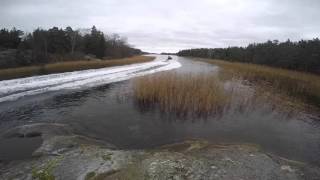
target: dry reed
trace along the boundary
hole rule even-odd
[[[181,75],[174,73],[170,73],[164,74],[162,73],[138,78],[134,80],[134,96],[139,105],[148,106],[159,106],[161,111],[169,113],[174,113],[178,115],[204,115],[215,114],[223,110],[229,99],[222,86],[214,75],[200,74],[191,74]]]
[[[244,80],[247,80],[251,83],[262,85],[266,88],[272,89],[290,96],[297,97],[312,103],[319,107],[320,105],[320,77],[317,75],[301,72],[283,69],[270,67],[261,65],[257,65],[244,63],[228,62],[219,60],[215,60],[199,59],[203,61],[220,66],[223,70],[222,72],[224,77],[229,75],[233,78],[240,78]]]

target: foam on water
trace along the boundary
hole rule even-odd
[[[134,77],[175,69],[181,67],[181,64],[175,59],[168,61],[166,60],[166,56],[157,56],[155,60],[151,62],[129,65],[107,68],[95,69],[71,72],[47,75],[24,78],[16,79],[12,80],[0,81],[0,102],[11,101],[17,100],[22,97],[39,94],[51,91],[55,91],[68,89],[87,88],[120,81],[127,80]]]

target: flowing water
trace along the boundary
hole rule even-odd
[[[203,139],[215,143],[250,143],[260,145],[265,151],[291,159],[303,161],[314,164],[320,165],[320,121],[316,115],[305,113],[300,113],[296,116],[286,116],[279,112],[263,108],[255,108],[251,111],[227,113],[218,118],[196,119],[198,118],[179,119],[169,118],[156,111],[145,111],[138,108],[130,95],[132,79],[120,82],[82,89],[53,91],[23,98],[17,100],[0,103],[0,131],[20,125],[43,122],[51,122],[69,124],[76,133],[106,141],[124,149],[140,149],[151,148],[165,144],[191,139]],[[173,70],[178,73],[201,72],[218,72],[218,67],[200,62],[193,61],[187,58],[175,57],[182,64],[181,68]],[[16,157],[13,151],[10,155],[10,148],[16,149],[15,143],[20,143],[15,139],[11,141],[0,139],[0,158]],[[23,154],[26,156],[31,153],[29,149],[34,149],[30,142]],[[28,141],[38,143],[38,138]]]

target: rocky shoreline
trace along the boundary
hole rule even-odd
[[[237,144],[219,145],[199,140],[192,140],[160,147],[150,150],[122,150],[109,143],[73,134],[71,129],[67,126],[62,124],[32,124],[11,129],[1,135],[2,138],[13,138],[15,137],[26,138],[41,136],[43,142],[33,153],[30,159],[0,163],[0,179],[52,179],[71,180],[130,179],[190,179],[194,180],[199,179],[219,179],[223,180],[242,179],[264,179],[262,180],[273,179],[320,179],[320,168],[303,163],[289,160],[264,152],[258,146],[247,144]]]

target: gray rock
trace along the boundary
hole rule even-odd
[[[246,180],[256,179],[263,180],[272,180],[319,179],[320,175],[320,168],[306,164],[289,160],[273,155],[265,153],[260,149],[253,145],[216,145],[203,141],[188,141],[176,144],[168,145],[151,150],[132,151],[126,150],[118,150],[110,144],[85,137],[73,134],[67,126],[59,124],[36,124],[12,129],[4,134],[8,136],[16,133],[25,134],[32,132],[40,132],[44,140],[42,145],[33,153],[38,156],[28,160],[11,162],[7,164],[0,164],[0,179],[32,179],[44,174],[63,180],[92,179],[124,179],[137,180],[146,179],[165,180],[169,179],[176,180],[188,179],[193,180],[204,180],[208,179],[227,180],[237,180],[241,179]]]
[[[47,139],[56,136],[64,135],[64,136],[73,134],[72,131],[67,125],[55,123],[35,123],[37,124],[33,124],[25,125],[21,126],[10,129],[1,134],[1,137],[8,137],[6,138],[12,137],[27,136],[31,134],[37,134],[41,135],[44,139]]]
[[[95,60],[96,60],[96,56],[92,54],[88,54],[84,56],[84,59],[88,61]]]

